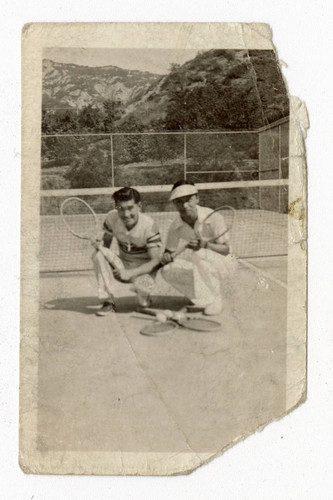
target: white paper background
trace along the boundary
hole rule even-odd
[[[1,227],[2,245],[0,276],[3,284],[0,297],[1,310],[0,417],[1,428],[0,489],[2,498],[40,500],[77,498],[82,499],[202,499],[326,499],[333,498],[332,452],[333,446],[333,407],[332,274],[332,175],[333,141],[332,94],[333,90],[332,65],[333,48],[331,28],[333,17],[333,4],[326,1],[308,2],[297,0],[230,2],[205,1],[200,4],[172,0],[156,2],[108,0],[82,1],[71,4],[67,1],[42,2],[27,0],[22,4],[17,0],[1,2],[1,77],[0,98],[2,114],[0,122],[1,130],[0,183],[2,207]],[[17,465],[18,432],[19,275],[20,123],[20,33],[23,23],[40,21],[171,21],[268,22],[273,30],[273,40],[279,52],[279,57],[290,65],[284,71],[291,93],[303,99],[309,110],[311,126],[307,143],[309,172],[309,364],[308,402],[286,417],[240,443],[219,458],[190,475],[167,478],[42,476],[24,475]]]

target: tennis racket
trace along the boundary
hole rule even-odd
[[[235,220],[236,210],[232,207],[228,205],[224,205],[217,208],[206,217],[200,225],[203,228],[207,222],[213,222],[214,218],[222,216],[225,222],[223,230],[213,237],[204,240],[206,244],[211,242],[212,243],[231,231]],[[188,243],[186,243],[177,250],[171,254],[173,259],[183,252],[188,247]],[[199,239],[203,239],[198,231],[196,235]]]
[[[102,241],[102,234],[106,233],[112,236],[112,233],[102,226],[96,214],[90,205],[85,201],[76,197],[70,197],[63,202],[60,209],[61,216],[64,224],[71,234],[78,238],[91,241],[91,240],[100,238]],[[114,271],[118,269],[114,262],[102,253]]]
[[[159,323],[160,324],[168,323],[171,321],[184,328],[197,331],[213,331],[219,329],[222,324],[216,321],[207,319],[200,316],[196,316],[179,312],[174,312],[166,310],[165,311],[161,311],[149,308],[143,308],[140,312],[140,314],[146,314],[150,316],[155,316]],[[164,315],[165,321],[160,321],[162,315],[163,317]]]
[[[154,321],[150,324],[148,324],[141,328],[140,332],[142,335],[151,336],[162,336],[170,333],[176,330],[178,327],[176,323],[171,321],[167,321],[162,323],[157,321]]]

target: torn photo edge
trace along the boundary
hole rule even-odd
[[[180,453],[176,455],[171,453],[87,452],[41,452],[36,449],[38,380],[39,288],[39,211],[40,161],[42,85],[42,47],[77,47],[130,48],[186,48],[205,49],[214,48],[275,50],[270,27],[264,24],[219,23],[41,23],[25,25],[22,34],[22,192],[21,231],[21,341],[20,364],[20,465],[25,473],[123,475],[162,475],[185,474],[214,458],[215,454]],[[290,96],[290,161],[288,238],[287,383],[286,406],[285,413],[289,412],[306,399],[306,353],[307,219],[307,193],[305,143],[306,133],[309,125],[305,104],[297,98]],[[235,442],[245,439],[245,435],[238,438]]]

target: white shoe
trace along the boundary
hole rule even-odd
[[[212,315],[217,315],[221,313],[222,311],[223,303],[222,305],[222,300],[221,296],[218,296],[214,301],[206,306],[204,310],[204,314],[209,316]]]

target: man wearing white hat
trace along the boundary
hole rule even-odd
[[[206,221],[207,216],[214,210],[199,205],[198,190],[193,183],[182,180],[174,184],[170,197],[178,212],[178,216],[171,225],[168,234],[166,249],[161,262],[163,266],[161,273],[164,279],[199,307],[203,307],[205,314],[210,315],[218,314],[222,311],[223,301],[222,294],[224,281],[236,270],[236,259],[230,255],[229,238],[227,232],[212,242],[209,241],[225,232],[226,228],[223,216],[217,213]],[[185,252],[173,260],[173,255],[182,245],[187,241],[187,246],[192,252]]]

